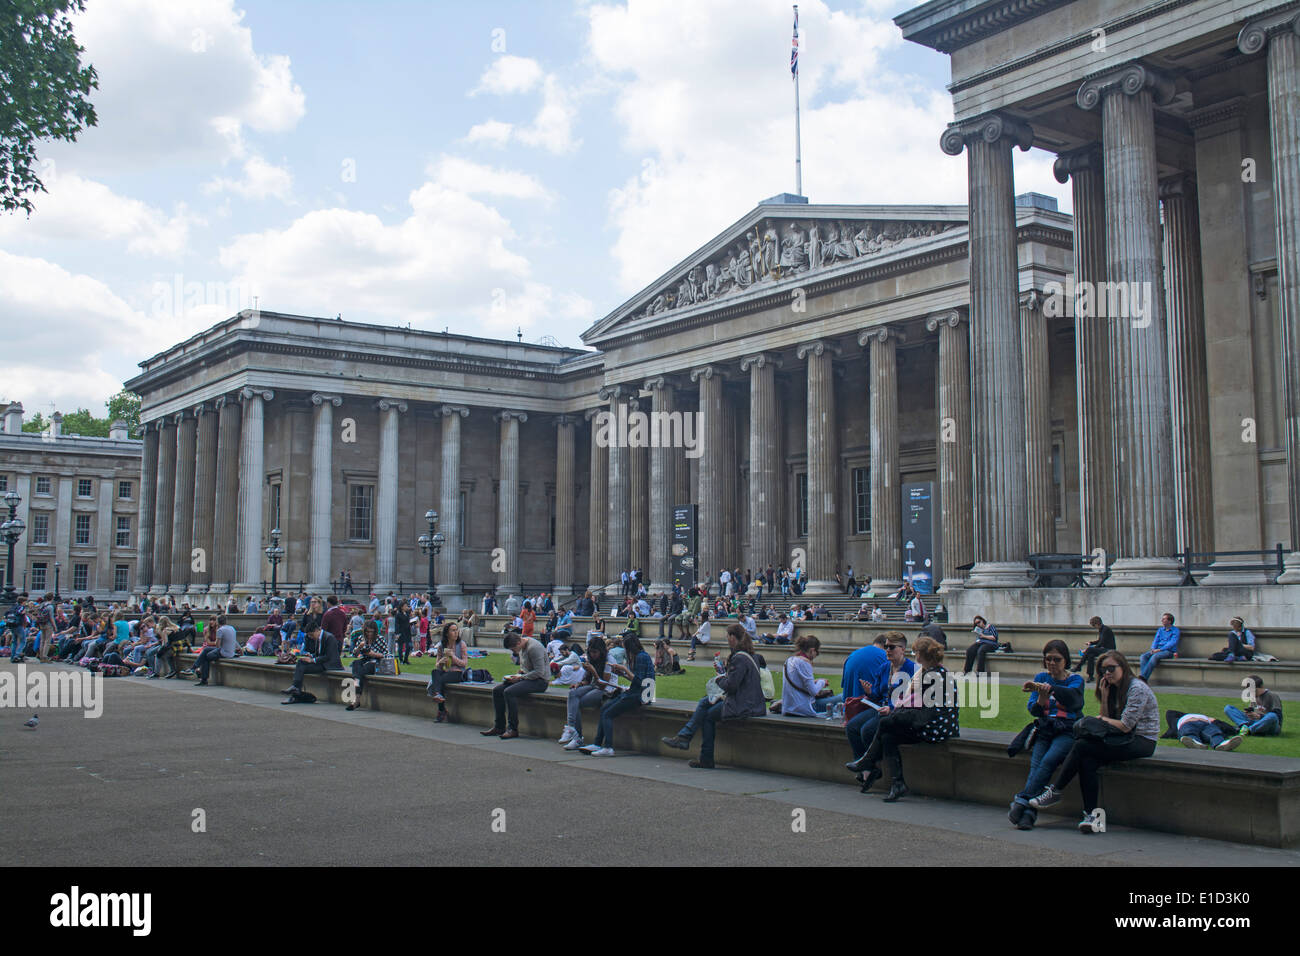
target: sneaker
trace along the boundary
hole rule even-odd
[[[691,768],[704,769],[714,769],[715,765],[712,760],[692,759],[688,764]]]
[[[602,747],[590,752],[592,756],[596,756],[607,757],[615,755],[615,751],[609,747]]]
[[[1193,749],[1207,749],[1207,745],[1198,738],[1188,735],[1179,738],[1181,744],[1185,747]]]
[[[1100,832],[1100,811],[1095,809],[1092,811],[1084,814],[1077,826],[1080,833],[1089,835]]]
[[[1043,809],[1054,805],[1062,800],[1062,794],[1049,784],[1040,795],[1029,800],[1030,806],[1036,809]]]
[[[562,735],[558,740],[557,743],[561,745],[567,744],[576,734],[575,728],[570,725],[566,725],[563,730]]]
[[[594,744],[588,744],[577,748],[577,751],[591,755],[597,750],[601,748]]]
[[[584,745],[583,738],[579,735],[575,735],[565,744],[564,749],[567,751],[576,751],[582,749]]]
[[[1232,751],[1238,748],[1243,741],[1243,737],[1239,734],[1225,739],[1213,748],[1217,751]]]
[[[689,750],[689,741],[677,735],[669,737],[662,737],[661,742],[674,749]]]
[[[1023,814],[1015,825],[1017,830],[1033,830],[1036,823],[1037,815],[1037,811],[1031,807],[1026,807]]]
[[[1018,826],[1025,812],[1030,807],[1018,801],[1013,801],[1010,805],[1008,817],[1009,821],[1014,825]]]
[[[1239,727],[1238,732],[1238,736],[1242,737],[1250,735],[1249,725],[1244,724]]]

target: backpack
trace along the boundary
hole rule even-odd
[[[489,669],[467,669],[465,673],[464,683],[493,683],[494,679]]]

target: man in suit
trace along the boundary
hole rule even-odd
[[[302,693],[305,675],[311,673],[324,673],[331,670],[342,670],[339,642],[331,633],[322,631],[319,621],[312,620],[308,626],[306,646],[309,652],[300,656],[296,662],[292,683],[284,692],[292,697]]]
[[[1097,629],[1098,637],[1086,645],[1081,652],[1079,661],[1073,669],[1077,674],[1086,664],[1087,670],[1087,681],[1091,683],[1094,679],[1095,662],[1100,655],[1106,651],[1116,649],[1115,636],[1112,629],[1104,624],[1100,617],[1095,616],[1090,619],[1090,625]]]

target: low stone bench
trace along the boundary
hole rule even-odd
[[[1160,748],[1152,758],[1111,766],[1102,771],[1102,801],[1111,824],[1275,847],[1300,846],[1300,761],[1289,758]],[[715,755],[718,765],[856,785],[842,764],[852,756],[842,728],[822,719],[769,716],[719,725]],[[910,745],[902,748],[909,786],[916,794],[1005,807],[1021,788],[1028,773],[1028,757],[1007,758],[1010,733],[964,729],[961,737],[938,745]],[[615,722],[615,750],[682,760],[698,754],[698,734],[689,753],[665,747],[659,738],[677,733],[696,702],[660,700],[624,715]],[[438,708],[427,695],[422,674],[367,678],[362,706],[384,712],[432,718]],[[213,671],[212,683],[279,694],[288,683],[293,670],[261,658],[222,661]],[[565,724],[567,691],[556,688],[520,702],[520,734],[554,741]],[[491,686],[459,684],[446,688],[447,708],[454,722],[487,728],[493,722]],[[306,677],[306,688],[324,703],[342,704],[342,680],[351,674],[342,671]],[[1078,787],[1072,785],[1064,801],[1049,813],[1080,815]],[[599,712],[589,709],[582,716],[590,737]]]

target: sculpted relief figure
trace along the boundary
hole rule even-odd
[[[810,271],[816,271],[821,269],[823,265],[822,254],[822,243],[819,233],[819,227],[815,223],[810,225],[808,233],[808,240],[806,246],[806,254]]]
[[[762,255],[760,277],[779,278],[780,267],[779,256],[779,241],[775,227],[769,224],[763,233],[762,244]]]
[[[808,268],[807,244],[803,233],[793,224],[782,242],[780,265],[783,275],[805,272]]]

